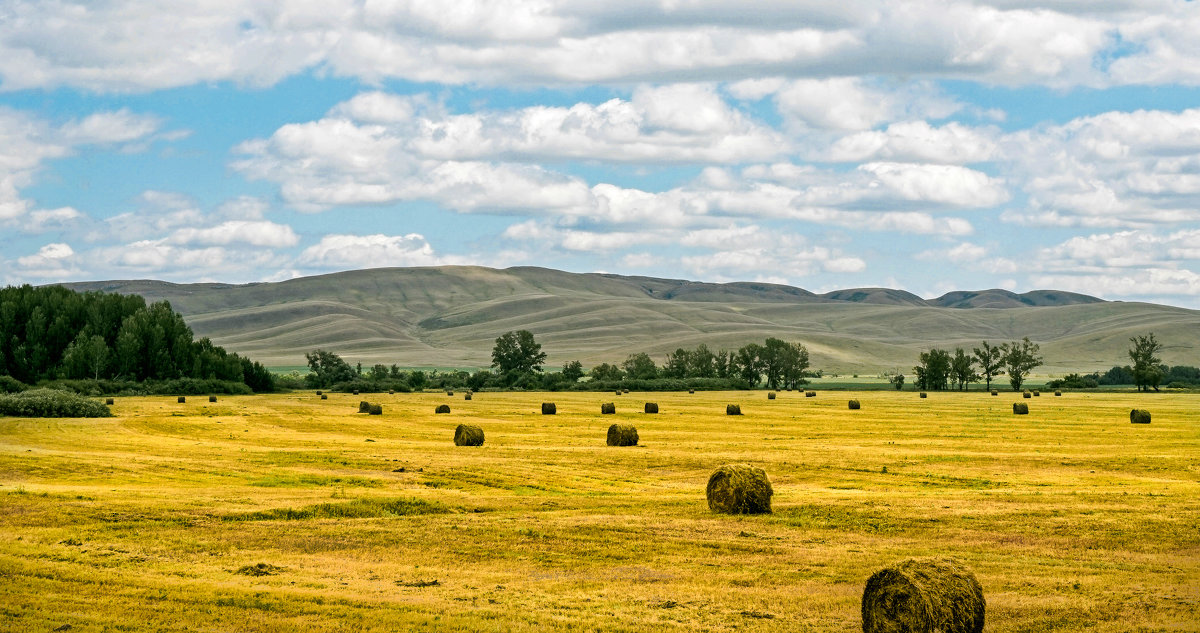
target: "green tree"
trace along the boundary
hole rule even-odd
[[[709,378],[716,376],[717,372],[716,361],[716,357],[709,349],[706,344],[700,343],[691,353],[689,358],[688,377]]]
[[[896,390],[902,390],[905,382],[905,376],[902,374],[896,374],[889,379],[889,382],[894,385]]]
[[[1162,344],[1156,341],[1154,334],[1150,333],[1146,336],[1130,337],[1132,346],[1127,352],[1133,363],[1132,370],[1133,382],[1138,391],[1147,391],[1152,387],[1157,392],[1164,375],[1161,365],[1161,359],[1156,355],[1162,350]]]
[[[496,339],[495,345],[492,353],[492,365],[509,380],[514,380],[526,375],[541,372],[542,368],[547,356],[541,349],[541,345],[536,342],[532,333],[526,330],[507,332]]]
[[[763,346],[751,342],[737,351],[734,355],[735,360],[731,361],[731,374],[736,374],[752,386],[756,386],[761,381],[764,370],[762,359],[763,351]],[[732,367],[737,367],[735,372]]]
[[[577,382],[584,374],[582,363],[578,360],[573,360],[564,364],[561,374],[564,381],[571,383]]]
[[[951,373],[951,356],[947,351],[936,348],[919,354],[919,364],[913,368],[916,376],[916,385],[918,389],[935,391],[947,389]]]
[[[110,351],[103,337],[98,335],[90,335],[86,328],[67,348],[63,357],[63,365],[68,376],[75,378],[82,377],[89,377],[97,381],[107,368],[109,363]]]
[[[657,366],[647,353],[644,352],[631,355],[621,364],[627,377],[631,379],[644,380],[651,380],[658,377],[658,370]]]
[[[958,390],[965,390],[970,383],[977,381],[982,377],[974,371],[974,357],[968,354],[961,348],[956,348],[954,356],[951,359],[951,376],[957,384]]]
[[[346,361],[336,354],[319,349],[306,354],[306,359],[311,371],[308,380],[309,386],[327,388],[337,383],[349,381],[356,379],[358,375],[354,368],[349,365]]]
[[[589,374],[594,381],[619,381],[624,377],[624,373],[620,367],[607,363],[602,363],[595,366],[590,370]]]
[[[991,346],[987,341],[983,341],[981,346],[973,349],[975,360],[980,364],[980,377],[986,381],[986,389],[990,392],[992,380],[996,377],[1004,374],[1004,363],[1003,358],[1004,354],[1003,345]]]
[[[1038,355],[1040,348],[1038,344],[1032,343],[1028,337],[1024,337],[1021,341],[1002,344],[1004,367],[1008,374],[1010,384],[1014,391],[1020,391],[1030,371],[1043,363],[1043,358]]]
[[[683,348],[678,348],[675,352],[668,354],[666,362],[663,367],[661,372],[664,377],[671,378],[684,378],[688,376],[691,363],[691,352]]]

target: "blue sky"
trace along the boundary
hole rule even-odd
[[[779,2],[664,1],[316,2],[0,2],[0,284],[139,278],[243,283],[368,267],[473,264],[497,267],[522,265],[718,281],[761,280],[820,290],[885,285],[932,297],[952,289],[1063,289],[1117,299],[1200,307],[1200,37],[1200,5],[1189,1]]]

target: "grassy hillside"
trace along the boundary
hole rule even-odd
[[[1101,301],[1093,297],[1053,291],[1036,291],[1018,295],[1004,291],[954,292],[930,301],[889,289],[854,289],[818,295],[788,286],[753,283],[717,284],[602,274],[580,274],[530,267],[497,270],[477,267],[432,267],[364,270],[249,285],[201,284],[181,285],[150,281],[115,281],[68,284],[72,288],[140,294],[151,300],[168,299],[198,333],[227,348],[273,365],[301,365],[304,353],[320,346],[339,353],[352,362],[399,364],[403,366],[487,366],[495,337],[510,329],[531,329],[545,348],[551,367],[576,358],[589,365],[646,351],[660,360],[670,351],[704,342],[714,349],[733,348],[771,336],[804,342],[812,353],[814,367],[841,372],[911,368],[918,351],[934,345],[971,347],[983,340],[998,342],[1029,336],[1041,344],[1049,372],[1104,369],[1125,362],[1129,336],[1153,332],[1167,347],[1162,356],[1166,363],[1200,365],[1200,312],[1163,305]]]

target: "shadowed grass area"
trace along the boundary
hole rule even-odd
[[[910,557],[953,557],[976,574],[987,600],[987,633],[1062,631],[1104,633],[1196,630],[1200,605],[1200,394],[1066,394],[1034,401],[1026,417],[1010,413],[1021,394],[939,393],[920,401],[911,392],[857,392],[814,398],[783,391],[771,402],[761,393],[655,393],[663,413],[649,417],[636,408],[600,415],[609,393],[486,393],[435,416],[445,393],[378,395],[385,412],[372,418],[355,414],[358,398],[345,393],[222,397],[218,415],[165,398],[121,398],[108,419],[0,418],[0,630],[50,631],[70,623],[72,631],[404,631],[841,632],[861,630],[860,601],[867,578],[884,567]],[[772,515],[725,515],[708,510],[705,483],[723,463],[764,468],[773,487]],[[639,445],[616,449],[605,441],[610,424],[635,424]],[[487,442],[467,450],[452,441],[460,423],[485,429]],[[1153,412],[1151,425],[1129,424],[1133,407]],[[556,402],[556,416],[539,414],[544,401]],[[862,400],[862,411],[847,411],[847,398]],[[730,403],[741,405],[743,416],[724,415]]]

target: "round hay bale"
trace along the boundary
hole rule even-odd
[[[450,407],[446,404],[440,404],[435,409],[435,414],[447,414],[451,413]]]
[[[357,390],[353,390],[352,394],[355,395],[359,395],[359,391]]]
[[[689,389],[689,394],[693,394],[695,393],[695,389]]]
[[[367,401],[360,401],[358,408],[358,413],[368,413],[370,408],[370,403]]]
[[[861,408],[860,402],[856,400],[849,400],[848,404],[849,410],[857,410]]]
[[[766,473],[763,469],[744,464],[728,464],[720,467],[710,475],[706,490],[707,499],[710,510],[731,514],[758,514],[771,512],[771,499],[773,489]]]
[[[1024,403],[1013,403],[1013,413],[1016,415],[1025,415],[1029,413],[1028,404]]]
[[[774,392],[768,392],[767,397],[770,400],[775,400],[776,398],[776,393]]]
[[[972,572],[956,560],[943,558],[921,558],[905,560],[875,572],[867,581],[862,598],[862,620],[864,633],[892,633],[900,631],[954,633],[981,633],[984,627],[985,603],[981,585]]]
[[[319,395],[323,395],[323,391],[322,390],[318,390],[314,393],[319,396]]]
[[[479,446],[483,444],[485,439],[484,433],[481,427],[472,425],[461,424],[456,427],[454,438],[454,443],[458,446]]]
[[[214,395],[210,395],[208,399],[209,403],[216,403],[218,398]]]
[[[1151,424],[1151,416],[1150,411],[1134,409],[1130,413],[1130,422],[1137,424]]]
[[[177,399],[177,403],[186,403],[186,397],[184,396],[179,396]]]
[[[383,412],[381,404],[372,404],[369,406],[368,415],[382,415]]]
[[[447,390],[446,393],[447,396],[453,396],[454,394],[455,393],[451,390]]]
[[[473,394],[471,393],[465,393],[464,396],[464,400],[468,401],[472,400]]]
[[[1035,397],[1040,397],[1040,390],[1033,390],[1031,394]]]
[[[728,404],[726,411],[727,415],[743,415],[740,409],[740,405],[734,404]]]
[[[1061,390],[1056,390],[1053,394],[1057,397],[1061,397],[1062,395],[1062,394]]]
[[[607,437],[607,446],[636,446],[639,440],[639,436],[636,427],[631,425],[613,424],[608,428]]]
[[[647,414],[659,414],[659,407],[657,403],[647,402],[644,406],[644,412]]]
[[[615,403],[601,403],[601,414],[615,414]]]
[[[806,391],[805,393],[805,397],[814,397],[816,396],[816,392],[814,391]]]
[[[1030,391],[1026,390],[1023,393],[1023,398],[1024,398],[1028,399],[1032,397],[1032,395]]]
[[[388,395],[394,395],[395,393],[394,389],[389,389],[388,393],[390,394]]]
[[[556,415],[556,407],[555,403],[542,403],[541,410],[543,415]]]
[[[628,394],[629,393],[629,389],[625,388],[627,389],[622,389],[622,393],[624,394]]]
[[[989,393],[993,396],[998,396],[998,392],[997,390],[993,390]]]
[[[107,404],[105,405],[114,405],[114,399],[112,398],[107,398],[105,403]]]
[[[622,395],[622,391],[619,389],[618,389],[614,391],[615,395]]]
[[[926,398],[928,397],[926,392],[920,392],[919,397],[922,398]]]
[[[321,394],[320,397],[321,400],[327,400],[328,398],[327,394]]]

